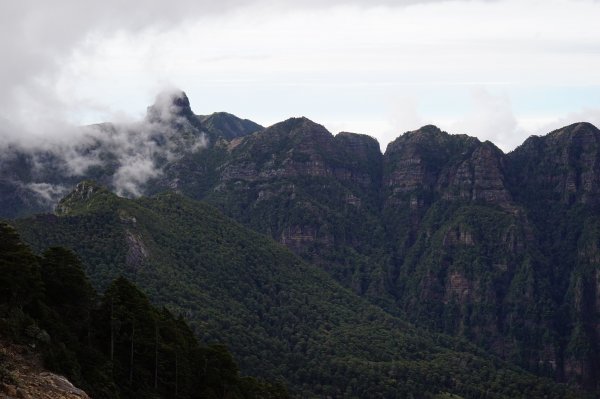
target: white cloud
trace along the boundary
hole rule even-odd
[[[57,202],[68,192],[68,188],[62,185],[55,185],[47,183],[30,183],[23,186],[35,193],[38,198],[44,203],[49,204],[53,204]]]
[[[164,163],[198,151],[206,147],[207,137],[186,118],[187,99],[181,96],[181,92],[170,89],[158,95],[154,104],[149,110],[148,116],[137,122],[77,128],[66,127],[63,135],[43,136],[38,140],[23,139],[19,136],[6,136],[2,148],[2,158],[8,159],[23,148],[31,155],[33,177],[36,182],[26,186],[45,201],[49,201],[61,193],[64,187],[54,186],[40,179],[48,178],[48,170],[55,170],[63,175],[75,177],[86,175],[90,167],[97,166],[112,172],[112,186],[118,194],[126,196],[138,196],[144,193],[144,185],[148,180],[162,175]]]
[[[130,154],[122,160],[121,164],[114,175],[113,182],[116,188],[117,194],[122,195],[139,196],[143,194],[142,186],[150,179],[160,176],[162,172],[155,164],[153,160],[143,154]]]
[[[546,120],[540,121],[536,127],[534,133],[539,135],[558,129],[564,126],[580,122],[588,122],[593,124],[600,129],[600,107],[596,108],[584,108],[575,112],[568,113],[568,114],[558,118],[546,118]]]
[[[448,127],[449,131],[456,133],[463,133],[478,137],[483,140],[489,140],[505,151],[512,149],[522,142],[523,137],[526,136],[526,132],[520,125],[515,115],[508,95],[504,94],[493,94],[489,91],[479,87],[471,92],[471,109],[467,114],[453,123]]]

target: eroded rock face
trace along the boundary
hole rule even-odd
[[[144,242],[140,233],[137,233],[130,230],[125,230],[125,238],[127,243],[128,249],[126,257],[126,262],[128,267],[134,269],[138,269],[143,266],[144,262],[148,257],[149,253]]]
[[[262,229],[274,238],[300,253],[308,246],[317,243],[329,246],[336,242],[356,242],[354,238],[346,236],[339,237],[328,231],[327,226],[339,224],[340,214],[365,211],[365,204],[375,205],[381,178],[382,155],[377,141],[369,136],[344,132],[334,136],[323,127],[305,118],[292,118],[250,136],[235,141],[235,145],[227,146],[231,157],[218,169],[219,181],[214,190],[215,197],[235,195],[237,203],[250,210],[247,214],[252,217],[252,211],[269,207],[286,210],[285,214],[269,214],[268,218],[277,219]],[[295,215],[295,221],[290,218],[291,213]],[[262,220],[253,223],[264,224]],[[351,223],[361,223],[357,220]]]
[[[426,126],[418,130],[407,133],[389,144],[384,159],[385,171],[382,183],[389,193],[387,201],[393,204],[399,196],[416,191],[428,192],[437,197],[452,201],[478,201],[507,207],[511,207],[511,197],[505,185],[505,155],[490,142],[481,143],[477,139],[461,135],[450,135],[433,126]]]
[[[471,154],[469,158],[462,162],[456,167],[451,167],[447,175],[448,186],[444,191],[444,198],[450,200],[478,201],[508,207],[511,205],[511,197],[505,186],[504,179],[504,154],[491,143],[487,142],[477,147]],[[440,185],[444,186],[443,179]]]
[[[435,126],[426,126],[416,131],[406,133],[389,144],[384,155],[384,168],[383,185],[393,193],[403,193],[422,188],[430,191],[437,181],[445,156],[443,146],[443,142],[449,138]]]
[[[327,177],[357,183],[363,186],[377,184],[376,177],[371,175],[368,168],[361,164],[373,161],[376,165],[368,165],[376,168],[381,156],[377,141],[367,136],[343,132],[337,139],[323,127],[305,118],[293,118],[289,120],[275,125],[230,147],[233,158],[221,167],[220,175],[221,181],[231,181],[240,180],[250,182],[278,179],[286,179],[305,176],[314,177]]]
[[[526,193],[536,193],[540,198],[554,199],[566,204],[579,203],[597,204],[599,200],[598,196],[600,185],[600,131],[594,126],[588,123],[577,123],[552,132],[545,136],[532,136],[513,152],[508,155],[510,161],[513,190],[517,193],[524,188],[528,189]]]
[[[95,183],[90,181],[84,181],[77,184],[73,190],[64,198],[59,202],[55,209],[56,214],[61,215],[69,213],[74,208],[83,204],[93,197],[93,195],[104,189]]]
[[[315,227],[294,225],[284,229],[281,235],[280,242],[285,245],[291,248],[298,248],[310,243],[318,243],[329,246],[333,243],[333,237],[329,234],[325,233],[325,234],[319,232]]]
[[[475,243],[472,234],[468,226],[459,226],[449,229],[444,236],[443,243],[444,246],[451,246],[460,245],[473,246]]]
[[[25,347],[7,343],[0,340],[0,351],[5,359],[4,368],[9,371],[10,376],[9,380],[0,385],[0,397],[12,399],[90,399],[88,395],[82,390],[74,386],[69,380],[62,376],[44,370],[39,356]]]
[[[461,306],[469,302],[471,294],[472,288],[472,284],[464,275],[457,271],[454,271],[449,274],[446,286],[445,296],[445,300],[446,304],[450,299],[456,299]]]

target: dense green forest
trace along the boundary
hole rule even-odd
[[[41,215],[13,222],[26,240],[38,251],[59,244],[73,249],[83,260],[94,286],[107,292],[107,299],[115,289],[114,279],[122,275],[144,288],[154,302],[188,319],[193,332],[205,343],[224,343],[230,348],[244,373],[251,373],[267,380],[285,382],[295,397],[429,397],[449,393],[466,398],[579,397],[570,388],[533,375],[491,356],[467,342],[418,329],[392,316],[340,285],[319,267],[304,262],[277,243],[236,223],[208,205],[171,193],[134,200],[121,198],[90,182],[85,182],[62,201],[58,209],[60,215]],[[128,382],[127,348],[135,325],[126,320],[120,329],[122,368],[117,370],[123,381]],[[153,351],[155,334],[153,325],[145,334],[149,351]],[[110,304],[105,299],[97,314],[106,316]],[[104,330],[104,341],[109,339],[108,330]]]
[[[249,377],[241,377],[232,356],[223,345],[201,346],[181,316],[176,317],[166,309],[153,306],[145,295],[125,278],[120,277],[111,282],[103,295],[98,296],[84,273],[80,260],[72,251],[59,247],[52,247],[37,256],[25,245],[12,227],[2,223],[0,227],[0,335],[3,339],[37,348],[43,355],[45,366],[52,371],[64,375],[94,398],[286,398],[288,393],[282,385],[269,383]],[[0,364],[0,382],[20,383],[11,379],[11,373]]]

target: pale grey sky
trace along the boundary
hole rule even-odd
[[[93,1],[59,0],[50,2],[22,1],[0,3],[0,46],[3,62],[0,71],[0,130],[7,134],[41,138],[65,133],[66,125],[139,118],[161,88],[173,85],[186,91],[196,114],[225,110],[265,125],[303,114],[333,131],[347,130],[372,134],[384,145],[401,133],[431,122],[452,133],[465,133],[491,140],[506,151],[513,148],[530,134],[542,134],[568,123],[584,119],[600,126],[600,2],[591,0],[403,1],[297,1],[251,0],[209,1]]]

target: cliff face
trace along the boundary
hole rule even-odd
[[[523,191],[520,196],[524,201],[528,200],[527,196],[548,200],[557,201],[567,205],[578,203],[597,204],[600,174],[600,134],[596,127],[588,123],[577,123],[552,132],[542,137],[533,136],[528,139],[519,147],[509,155],[512,182],[515,191]]]
[[[305,118],[294,118],[275,125],[247,139],[240,145],[232,149],[230,158],[221,169],[221,181],[262,181],[277,178],[316,177],[334,178],[343,182],[348,182],[370,189],[377,183],[370,173],[368,162],[373,161],[378,162],[381,157],[376,141],[369,137],[344,133],[337,139],[323,127]]]
[[[600,363],[598,359],[600,341],[598,333],[600,322],[599,292],[596,278],[600,269],[598,246],[600,238],[599,229],[600,224],[598,194],[600,143],[600,131],[589,123],[579,123],[562,128],[542,137],[531,137],[507,157],[510,165],[509,176],[511,194],[528,211],[528,216],[535,228],[537,241],[542,252],[548,257],[544,274],[548,278],[549,290],[561,312],[554,321],[561,326],[561,342],[555,351],[558,355],[557,363],[560,377],[568,379],[577,379],[584,384],[594,386],[600,377]]]
[[[394,199],[405,193],[417,191],[424,191],[451,201],[480,201],[505,207],[511,206],[511,198],[505,186],[505,165],[504,154],[490,142],[481,143],[475,138],[457,135],[450,135],[433,126],[426,126],[416,131],[407,133],[390,144],[385,152],[385,172],[383,184],[388,191],[388,199],[393,203]]]
[[[378,204],[382,157],[377,141],[368,136],[350,133],[342,133],[335,137],[323,127],[305,118],[292,118],[249,136],[227,147],[228,153],[223,163],[216,169],[217,179],[214,186],[204,198],[241,222],[269,235],[306,258],[320,265],[354,290],[363,293],[383,284],[381,278],[374,284],[368,276],[375,274],[383,275],[383,271],[373,272],[372,268],[380,268],[379,264],[368,264],[366,260],[367,252],[372,250],[374,240],[383,239],[378,219]],[[383,295],[390,295],[383,290],[376,289]]]
[[[598,224],[593,217],[596,180],[596,139],[600,136],[592,126],[578,124],[524,144],[523,148],[533,147],[534,153],[521,154],[522,148],[506,156],[491,143],[464,136],[450,135],[431,126],[400,136],[381,157],[373,140],[368,137],[345,133],[334,137],[322,127],[303,118],[289,120],[246,138],[231,148],[229,158],[219,169],[219,182],[206,198],[233,217],[283,243],[307,259],[322,266],[344,284],[389,309],[423,326],[466,337],[525,367],[557,378],[594,386],[597,379],[598,301],[597,274],[595,247],[581,241],[585,230],[593,238]],[[540,216],[540,212],[552,209],[554,219]],[[587,215],[589,227],[583,227],[582,214]]]

